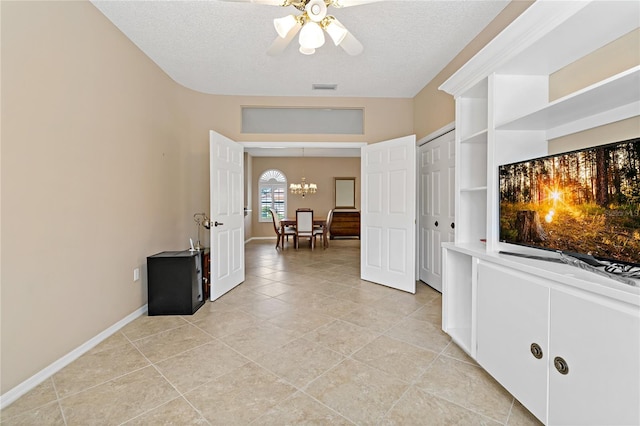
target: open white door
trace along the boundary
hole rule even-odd
[[[361,171],[362,181],[361,202],[362,206],[361,221],[361,278],[415,294],[416,202],[416,142],[415,135],[364,146],[361,151]]]
[[[244,243],[244,213],[243,208],[244,190],[243,183],[244,177],[243,168],[244,148],[235,142],[213,131],[210,131],[210,192],[211,232],[211,288],[210,297],[212,301],[218,298],[245,280]]]

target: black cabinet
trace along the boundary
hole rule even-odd
[[[147,257],[148,281],[148,315],[190,315],[196,312],[204,303],[203,286],[203,251],[190,251],[166,251]]]

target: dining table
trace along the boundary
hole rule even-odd
[[[315,218],[314,216],[313,223],[314,226],[321,226],[323,231],[322,238],[323,248],[328,248],[328,237],[327,239],[328,230],[326,224],[326,219],[322,218]],[[284,233],[286,227],[291,226],[296,227],[296,218],[285,218],[280,220],[281,230],[281,235],[283,235],[282,240],[281,238],[282,249],[284,249],[284,239],[285,235]]]

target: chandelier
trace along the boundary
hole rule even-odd
[[[281,6],[292,6],[304,13],[298,16],[290,15],[280,18],[274,19],[274,26],[279,36],[270,49],[269,54],[279,54],[299,31],[299,50],[302,54],[309,55],[314,54],[316,49],[324,45],[325,41],[324,32],[328,34],[336,46],[341,46],[349,55],[359,55],[363,50],[363,46],[335,17],[327,14],[327,6],[342,7],[346,5],[338,0],[282,0]]]
[[[301,183],[294,183],[290,184],[290,190],[291,194],[300,195],[304,198],[306,194],[315,194],[317,191],[317,185],[314,183],[306,183],[306,177],[301,177]]]
[[[302,177],[300,183],[291,183],[289,187],[291,194],[300,195],[304,198],[306,194],[315,194],[317,191],[317,185],[314,183],[307,183],[305,177]],[[304,158],[305,155],[304,148],[302,148],[302,157]]]

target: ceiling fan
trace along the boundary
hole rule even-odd
[[[267,55],[274,56],[282,53],[299,32],[299,50],[302,54],[309,55],[313,54],[317,48],[321,47],[325,41],[325,32],[329,35],[334,44],[343,48],[351,56],[359,55],[363,50],[363,46],[334,16],[326,14],[329,6],[339,8],[370,3],[378,0],[247,0],[254,3],[274,5],[285,7],[292,6],[303,13],[296,15],[291,14],[281,18],[274,19],[274,25],[278,36],[267,51]]]

